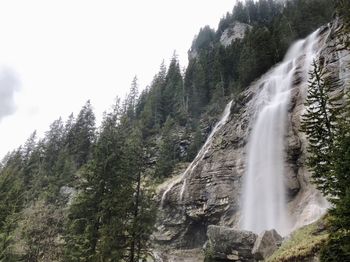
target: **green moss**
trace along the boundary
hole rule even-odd
[[[204,250],[204,254],[205,258],[204,262],[210,262],[214,261],[213,256],[214,252],[212,244],[209,240],[206,244],[206,246]]]
[[[327,240],[329,235],[325,229],[324,222],[322,219],[314,223],[303,227],[299,229],[292,234],[288,240],[284,241],[280,248],[266,260],[269,262],[273,262],[302,261],[304,259],[312,257],[319,252],[321,248]]]

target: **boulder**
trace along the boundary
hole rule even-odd
[[[277,232],[277,231],[273,229],[271,230],[266,230],[261,233],[256,240],[253,248],[252,253],[254,256],[256,260],[263,260],[272,255],[274,251],[278,249],[278,248],[281,244],[283,239],[282,238]]]
[[[254,244],[257,238],[257,235],[249,231],[237,230],[231,228],[220,226],[209,225],[208,227],[207,234],[208,240],[204,247],[206,255],[215,260],[226,261],[254,261],[254,257],[252,251]]]

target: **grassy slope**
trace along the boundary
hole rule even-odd
[[[284,262],[291,261],[308,261],[317,254],[322,246],[328,238],[328,233],[326,229],[325,223],[325,219],[323,218],[309,225],[303,227],[292,233],[290,237],[284,241],[279,249],[266,260],[269,262],[275,262],[280,261]]]

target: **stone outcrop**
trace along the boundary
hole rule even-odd
[[[247,30],[248,30],[252,27],[249,24],[243,23],[236,21],[235,21],[226,29],[222,33],[220,37],[220,42],[223,46],[228,47],[234,40],[239,39],[243,39]],[[196,50],[198,49],[192,47],[188,52],[188,60],[192,60],[197,58],[199,54],[199,50]]]
[[[163,206],[159,212],[158,230],[153,236],[154,243],[174,248],[197,248],[202,246],[208,238],[206,234],[209,225],[224,226],[239,230],[240,220],[240,202],[243,177],[245,172],[247,142],[251,129],[251,124],[256,112],[256,95],[263,87],[264,78],[270,73],[268,72],[246,90],[234,99],[231,109],[231,114],[226,124],[214,135],[209,148],[204,157],[186,178],[186,184],[182,200],[180,194],[184,180],[179,179],[165,196]],[[304,103],[307,92],[306,85],[301,84],[300,75],[296,74],[288,112],[288,122],[286,138],[285,184],[288,195],[288,208],[294,228],[313,222],[324,213],[328,205],[319,192],[313,188],[310,182],[310,175],[305,166],[306,138],[300,131],[300,122],[301,116],[304,111]],[[318,48],[325,64],[330,70],[344,81],[349,81],[350,75],[349,71],[344,65],[350,61],[349,51],[342,49],[340,43],[335,35],[339,25],[335,21],[332,25],[323,27],[318,33],[321,35]],[[297,63],[305,63],[302,56]],[[159,199],[161,198],[165,188],[160,191]]]
[[[235,21],[223,32],[220,38],[220,43],[224,46],[226,47],[230,45],[234,40],[243,38],[247,30],[248,30],[252,27],[250,25],[236,21]]]
[[[252,250],[252,254],[253,254],[255,259],[258,260],[263,260],[273,254],[274,251],[278,249],[282,242],[283,238],[273,229],[271,230],[263,231],[258,237],[255,242],[254,246]]]
[[[188,52],[188,59],[191,60],[196,59],[198,56],[198,50],[196,49],[190,49]]]
[[[62,186],[60,189],[60,194],[65,201],[67,205],[70,205],[77,194],[77,190],[75,188],[67,186]]]
[[[210,225],[207,232],[208,240],[205,246],[205,251],[206,255],[212,259],[216,260],[225,261],[254,261],[254,257],[252,251],[254,244],[257,238],[257,235],[253,233],[248,231],[244,231],[236,230],[230,228],[219,226]]]

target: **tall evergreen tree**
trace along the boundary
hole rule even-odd
[[[111,256],[118,260],[122,256],[121,252],[116,252],[119,243],[115,238],[124,234],[119,234],[115,232],[114,227],[107,229],[114,233],[106,234],[107,228],[114,221],[116,226],[120,226],[126,212],[121,212],[118,217],[118,209],[121,196],[113,195],[124,186],[123,181],[118,180],[119,176],[121,146],[122,142],[118,134],[117,124],[120,117],[120,108],[118,102],[113,113],[106,115],[102,125],[100,134],[98,138],[92,161],[81,171],[81,180],[80,193],[70,208],[66,230],[66,259],[69,261],[86,261],[105,260]],[[110,247],[112,244],[116,248],[106,248],[106,246]],[[119,193],[122,195],[125,191]],[[117,229],[123,230],[121,227]]]
[[[127,170],[125,172],[132,175],[134,197],[131,208],[132,214],[132,222],[130,226],[130,251],[128,260],[131,262],[136,262],[147,255],[148,240],[153,230],[153,225],[155,217],[155,212],[154,205],[151,204],[152,193],[145,183],[145,170],[142,134],[139,128],[135,126],[133,131],[128,137],[126,141],[126,148],[125,161]]]
[[[136,115],[136,111],[137,103],[139,97],[137,77],[135,76],[133,80],[132,81],[130,90],[125,101],[125,109],[124,109],[128,118],[133,119],[135,119]]]
[[[350,255],[350,225],[349,221],[350,215],[349,211],[350,203],[350,180],[349,176],[350,166],[350,153],[349,149],[350,137],[350,100],[344,102],[343,93],[340,87],[339,81],[329,76],[323,67],[314,62],[314,68],[311,74],[310,84],[308,92],[307,103],[307,112],[303,115],[302,129],[307,135],[309,142],[307,163],[312,172],[312,176],[317,186],[333,204],[330,210],[330,235],[328,240],[322,249],[321,254],[321,261],[345,261]]]
[[[0,170],[0,241],[0,261],[16,261],[14,254],[11,249],[11,245],[15,242],[13,235],[13,231],[16,229],[19,218],[19,213],[24,205],[24,192],[23,174],[21,170],[23,166],[23,162],[21,152],[21,147],[7,156],[7,158]]]
[[[46,176],[53,176],[53,172],[54,166],[60,151],[63,148],[64,144],[63,136],[64,134],[64,128],[62,118],[60,118],[56,120],[50,125],[49,131],[46,132],[44,142],[44,155],[43,164],[46,172],[47,172]]]
[[[327,195],[334,195],[336,179],[332,173],[333,168],[331,156],[333,152],[335,139],[338,133],[337,120],[340,114],[341,106],[338,102],[340,97],[331,97],[331,95],[339,86],[339,82],[330,76],[326,76],[326,72],[324,67],[315,61],[313,63],[313,68],[310,75],[308,94],[306,101],[306,113],[303,115],[301,128],[306,134],[308,138],[308,150],[309,156],[307,160],[307,164],[311,169],[313,179],[319,189]]]
[[[155,172],[156,176],[161,177],[168,177],[171,173],[174,166],[176,157],[175,140],[173,131],[174,123],[175,125],[174,120],[170,117],[168,117],[164,125],[162,135],[162,140],[159,151],[159,158],[157,162]]]
[[[178,59],[176,53],[174,53],[169,66],[165,80],[165,83],[161,92],[161,107],[162,123],[164,123],[169,115],[173,117],[179,112],[184,105],[183,81],[179,64]]]
[[[75,121],[74,120],[73,115],[71,115],[66,124],[67,142],[68,149],[70,154],[74,156],[74,160],[78,169],[80,167],[88,161],[91,155],[92,149],[93,144],[95,140],[95,116],[89,99],[79,113]]]
[[[330,235],[328,240],[322,249],[321,254],[321,261],[346,261],[348,257],[350,257],[350,205],[350,178],[349,174],[350,170],[350,99],[348,98],[345,104],[346,105],[344,111],[339,119],[337,119],[338,132],[334,142],[334,148],[330,156],[332,167],[331,173],[334,183],[331,185],[333,186],[331,201],[333,205],[330,209],[329,226]],[[325,180],[328,179],[328,175],[324,175]]]

